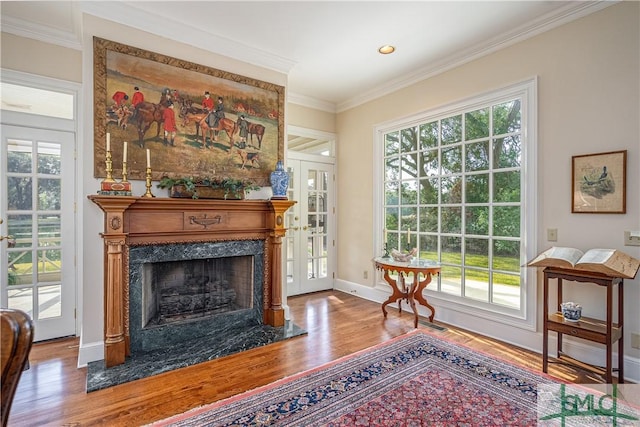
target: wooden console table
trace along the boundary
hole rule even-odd
[[[428,308],[432,312],[428,319],[431,323],[434,317],[435,311],[434,307],[429,304],[422,294],[427,285],[431,282],[432,274],[440,274],[441,269],[439,265],[423,260],[417,260],[414,264],[406,262],[397,262],[390,258],[384,258],[380,257],[374,259],[376,269],[384,272],[384,277],[387,282],[392,288],[392,294],[382,305],[382,309],[385,319],[387,315],[386,306],[393,302],[398,301],[398,306],[400,313],[402,312],[401,301],[403,298],[410,305],[414,313],[414,327],[417,328],[419,316],[415,301]],[[408,287],[405,280],[409,274],[413,274],[413,280]],[[395,270],[398,274],[398,279],[394,280],[389,274]],[[418,279],[421,274],[425,278],[422,280]]]
[[[557,331],[557,358],[559,362],[571,364],[598,374],[604,376],[606,383],[612,384],[612,351],[614,342],[618,342],[618,383],[624,383],[623,369],[624,365],[623,324],[623,279],[602,274],[575,270],[570,270],[552,267],[545,267],[544,272],[544,303],[543,312],[544,316],[543,339],[543,372],[547,373],[548,365],[548,331]],[[578,322],[572,322],[565,320],[561,312],[560,305],[563,301],[563,280],[585,283],[592,283],[606,288],[606,320],[583,317]],[[591,365],[578,361],[563,353],[562,348],[562,339],[564,333],[576,337],[606,345],[606,368]],[[557,296],[558,306],[556,312],[549,314],[549,279],[558,279]],[[617,313],[617,323],[613,323],[613,289],[617,284],[618,290]]]

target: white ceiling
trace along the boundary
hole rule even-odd
[[[614,2],[554,1],[257,1],[86,1],[17,2],[1,1],[2,30],[81,49],[81,11],[220,54],[288,74],[288,101],[329,111],[341,111],[423,79],[605,7]],[[376,49],[383,44],[393,44],[398,50],[392,55],[380,55]]]

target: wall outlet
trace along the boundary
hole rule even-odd
[[[363,273],[363,277],[364,279],[368,279],[368,272],[366,269]]]
[[[640,349],[640,334],[636,333],[631,333],[631,347],[636,349]]]
[[[547,228],[547,240],[549,241],[553,241],[553,242],[557,241],[557,229],[553,228],[549,228],[548,230]]]
[[[624,231],[624,245],[627,246],[640,246],[640,231]]]

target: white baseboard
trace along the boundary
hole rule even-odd
[[[436,320],[486,336],[542,354],[543,332],[528,331],[508,325],[504,323],[476,317],[456,310],[449,307],[436,307]],[[600,366],[605,365],[605,349],[595,345],[590,345],[588,341],[573,339],[566,336],[563,340],[563,351],[580,361]],[[334,289],[343,292],[374,302],[382,303],[390,296],[391,290],[387,286],[381,287],[374,287],[337,279],[334,283]],[[640,384],[640,359],[624,355],[624,372],[625,380]],[[556,334],[552,332],[549,338],[549,355],[555,358],[557,346]],[[418,306],[420,316],[427,317],[431,313],[424,307]],[[613,356],[613,366],[617,367],[617,352]],[[395,303],[388,306],[398,308]]]
[[[89,362],[100,360],[104,359],[104,341],[99,341],[86,344],[80,344],[77,368],[86,367]]]

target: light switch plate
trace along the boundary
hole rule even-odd
[[[551,242],[552,240],[553,242],[557,241],[557,229],[553,228],[549,228],[548,230],[547,228],[547,240]]]
[[[640,231],[625,231],[624,234],[624,245],[627,246],[640,246]]]

